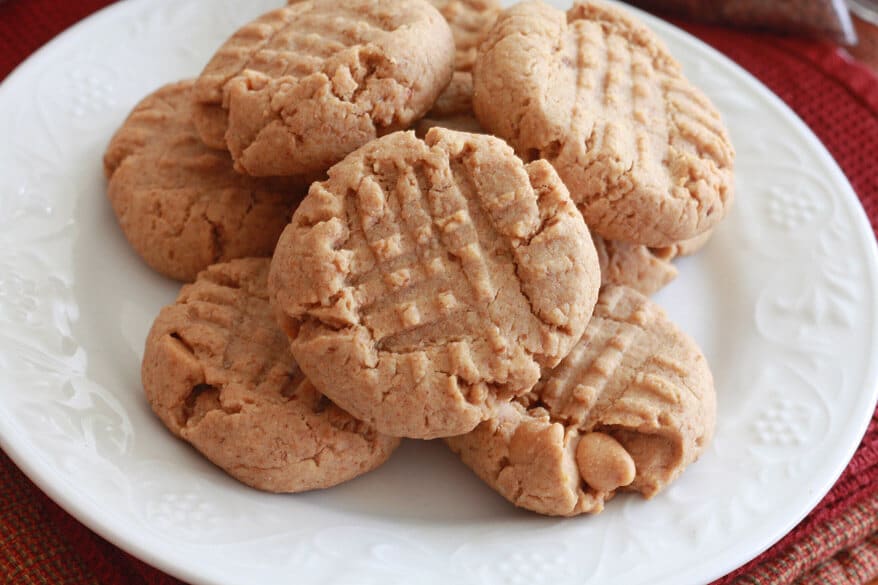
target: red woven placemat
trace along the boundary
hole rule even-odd
[[[878,228],[878,79],[867,68],[846,60],[834,47],[824,44],[717,28],[676,23],[740,63],[783,99],[805,121],[829,149],[857,191],[874,229]],[[878,574],[878,420],[875,415],[853,460],[832,490],[801,524],[764,554],[718,583],[860,583]],[[181,583],[119,550],[78,523],[45,496],[0,451],[0,580],[4,583],[41,584],[49,583],[131,585],[143,584],[170,585]],[[0,79],[55,34],[111,1],[107,0],[9,0],[0,3]]]

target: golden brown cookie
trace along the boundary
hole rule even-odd
[[[599,512],[618,490],[634,490],[650,498],[672,481],[707,448],[715,427],[715,394],[709,366],[695,343],[672,324],[660,307],[627,287],[603,287],[592,318],[581,340],[559,366],[545,372],[533,391],[500,408],[497,415],[467,434],[446,439],[451,448],[487,483],[515,505],[544,514],[565,516]]]
[[[733,149],[719,114],[707,98],[686,80],[680,67],[655,35],[620,8],[595,0],[578,1],[566,14],[538,1],[523,2],[503,12],[481,46],[474,68],[474,110],[484,129],[506,139],[525,160],[546,159],[555,167],[583,214],[590,229],[605,238],[658,247],[693,238],[713,227],[724,217],[733,200]]]
[[[661,257],[645,246],[615,241],[607,241],[599,236],[593,235],[594,244],[598,255],[601,271],[601,286],[609,284],[627,286],[647,296],[652,295],[675,279],[678,272],[670,260]]]
[[[175,279],[191,282],[201,270],[214,263],[247,256],[271,256],[277,239],[308,187],[300,181],[288,179],[255,179],[235,173],[228,152],[213,150],[203,145],[192,123],[191,87],[194,81],[188,80],[164,86],[139,103],[111,140],[104,157],[105,174],[109,180],[108,196],[124,233],[136,252],[156,271]]]
[[[272,262],[270,285],[273,300],[299,365],[314,384],[343,408],[387,434],[429,439],[467,432],[491,414],[496,405],[528,391],[539,378],[540,367],[556,365],[579,338],[591,314],[599,285],[598,262],[588,230],[553,168],[542,160],[525,166],[506,144],[494,137],[433,128],[422,142],[410,132],[398,132],[367,144],[331,169],[328,181],[314,184],[279,242]]]
[[[493,25],[502,8],[497,0],[428,0],[432,5],[436,7],[449,24],[453,35],[456,50],[455,63],[455,71],[470,72],[474,63],[479,45]]]
[[[428,110],[452,77],[455,44],[448,25],[439,13],[424,0],[338,0],[334,1],[306,0],[267,13],[239,30],[222,46],[203,71],[195,86],[196,124],[206,144],[230,149],[238,171],[253,175],[302,175],[323,172],[350,152],[378,136],[408,127]]]
[[[147,338],[142,370],[143,386],[152,409],[174,434],[192,444],[211,461],[242,482],[262,490],[277,492],[295,492],[332,486],[372,470],[384,462],[398,444],[398,440],[377,433],[374,428],[351,417],[314,389],[290,356],[288,341],[275,323],[267,292],[268,259],[244,259],[212,266],[200,274],[195,283],[184,286],[176,302],[162,309]]]

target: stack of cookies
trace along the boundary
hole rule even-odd
[[[647,297],[675,277],[672,259],[701,247],[732,204],[733,151],[715,107],[684,78],[678,64],[649,30],[613,4],[584,0],[565,13],[533,0],[502,10],[490,0],[305,0],[290,3],[247,24],[220,47],[199,78],[167,85],[141,101],[115,135],[104,158],[109,198],[130,244],[154,270],[185,283],[176,302],[160,311],[146,342],[141,376],[149,403],[168,428],[240,481],[267,491],[294,492],[332,486],[375,468],[387,460],[402,438],[443,439],[482,479],[516,505],[551,516],[598,512],[617,491],[634,490],[650,498],[703,452],[714,431],[715,397],[711,373],[699,348]]]

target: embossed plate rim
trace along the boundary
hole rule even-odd
[[[873,279],[878,272],[878,236],[873,229],[859,198],[843,171],[825,146],[810,128],[781,98],[745,69],[716,49],[685,31],[642,10],[626,5],[626,8],[633,9],[654,29],[662,34],[676,37],[678,41],[690,45],[693,49],[718,59],[737,72],[745,83],[754,91],[761,93],[782,114],[786,116],[805,138],[813,151],[819,154],[829,165],[834,183],[841,188],[838,193],[857,209],[854,218],[857,230],[866,235],[867,262]],[[821,485],[812,492],[811,502],[796,514],[792,514],[785,525],[779,525],[772,531],[767,531],[751,553],[735,555],[729,552],[721,569],[716,571],[710,579],[718,579],[751,561],[770,548],[796,527],[820,502],[841,476],[856,452],[878,406],[878,362],[875,350],[878,339],[878,321],[873,318],[871,335],[872,351],[865,355],[868,360],[867,378],[861,400],[864,413],[853,429],[850,442],[835,461],[835,469],[824,477]],[[878,311],[878,297],[872,297],[872,315]],[[694,576],[695,568],[686,573]]]
[[[159,546],[161,541],[154,534],[144,535],[133,532],[125,522],[125,518],[116,516],[102,507],[94,495],[84,494],[54,469],[28,441],[27,431],[12,420],[0,403],[0,444],[25,473],[54,500],[93,530],[135,555],[166,571],[189,581],[209,583],[227,583],[233,581],[222,570],[183,562]],[[847,442],[839,448],[830,473],[826,473],[808,495],[807,505],[790,512],[786,522],[777,524],[751,541],[729,549],[723,554],[704,559],[684,573],[656,577],[663,582],[700,581],[719,576],[733,569],[768,547],[796,524],[827,492],[845,467],[868,423],[878,395],[878,365],[869,360],[866,387],[858,399],[865,414],[848,428]],[[841,198],[846,206],[856,205],[858,212],[853,214],[855,231],[861,236],[868,234],[867,259],[869,276],[873,279],[878,272],[878,260],[873,233],[853,191],[835,163],[810,130],[775,96],[745,71],[711,48],[673,26],[641,13],[643,19],[664,36],[671,38],[696,52],[731,66],[747,89],[765,99],[806,139],[808,148],[827,164],[832,175],[827,179],[834,189],[833,195]],[[146,0],[133,0],[110,6],[66,31],[20,66],[0,87],[0,100],[11,93],[18,80],[25,77],[28,71],[43,65],[64,49],[76,44],[91,28],[124,18],[126,13],[146,4]],[[878,322],[873,317],[870,338],[873,350],[878,334]],[[872,297],[872,318],[878,308],[878,299]],[[534,521],[541,526],[546,523]]]

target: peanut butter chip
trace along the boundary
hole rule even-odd
[[[602,492],[608,492],[632,483],[635,477],[636,470],[633,458],[617,440],[606,434],[597,432],[584,435],[577,446],[576,455],[576,460],[582,479],[595,490]]]

